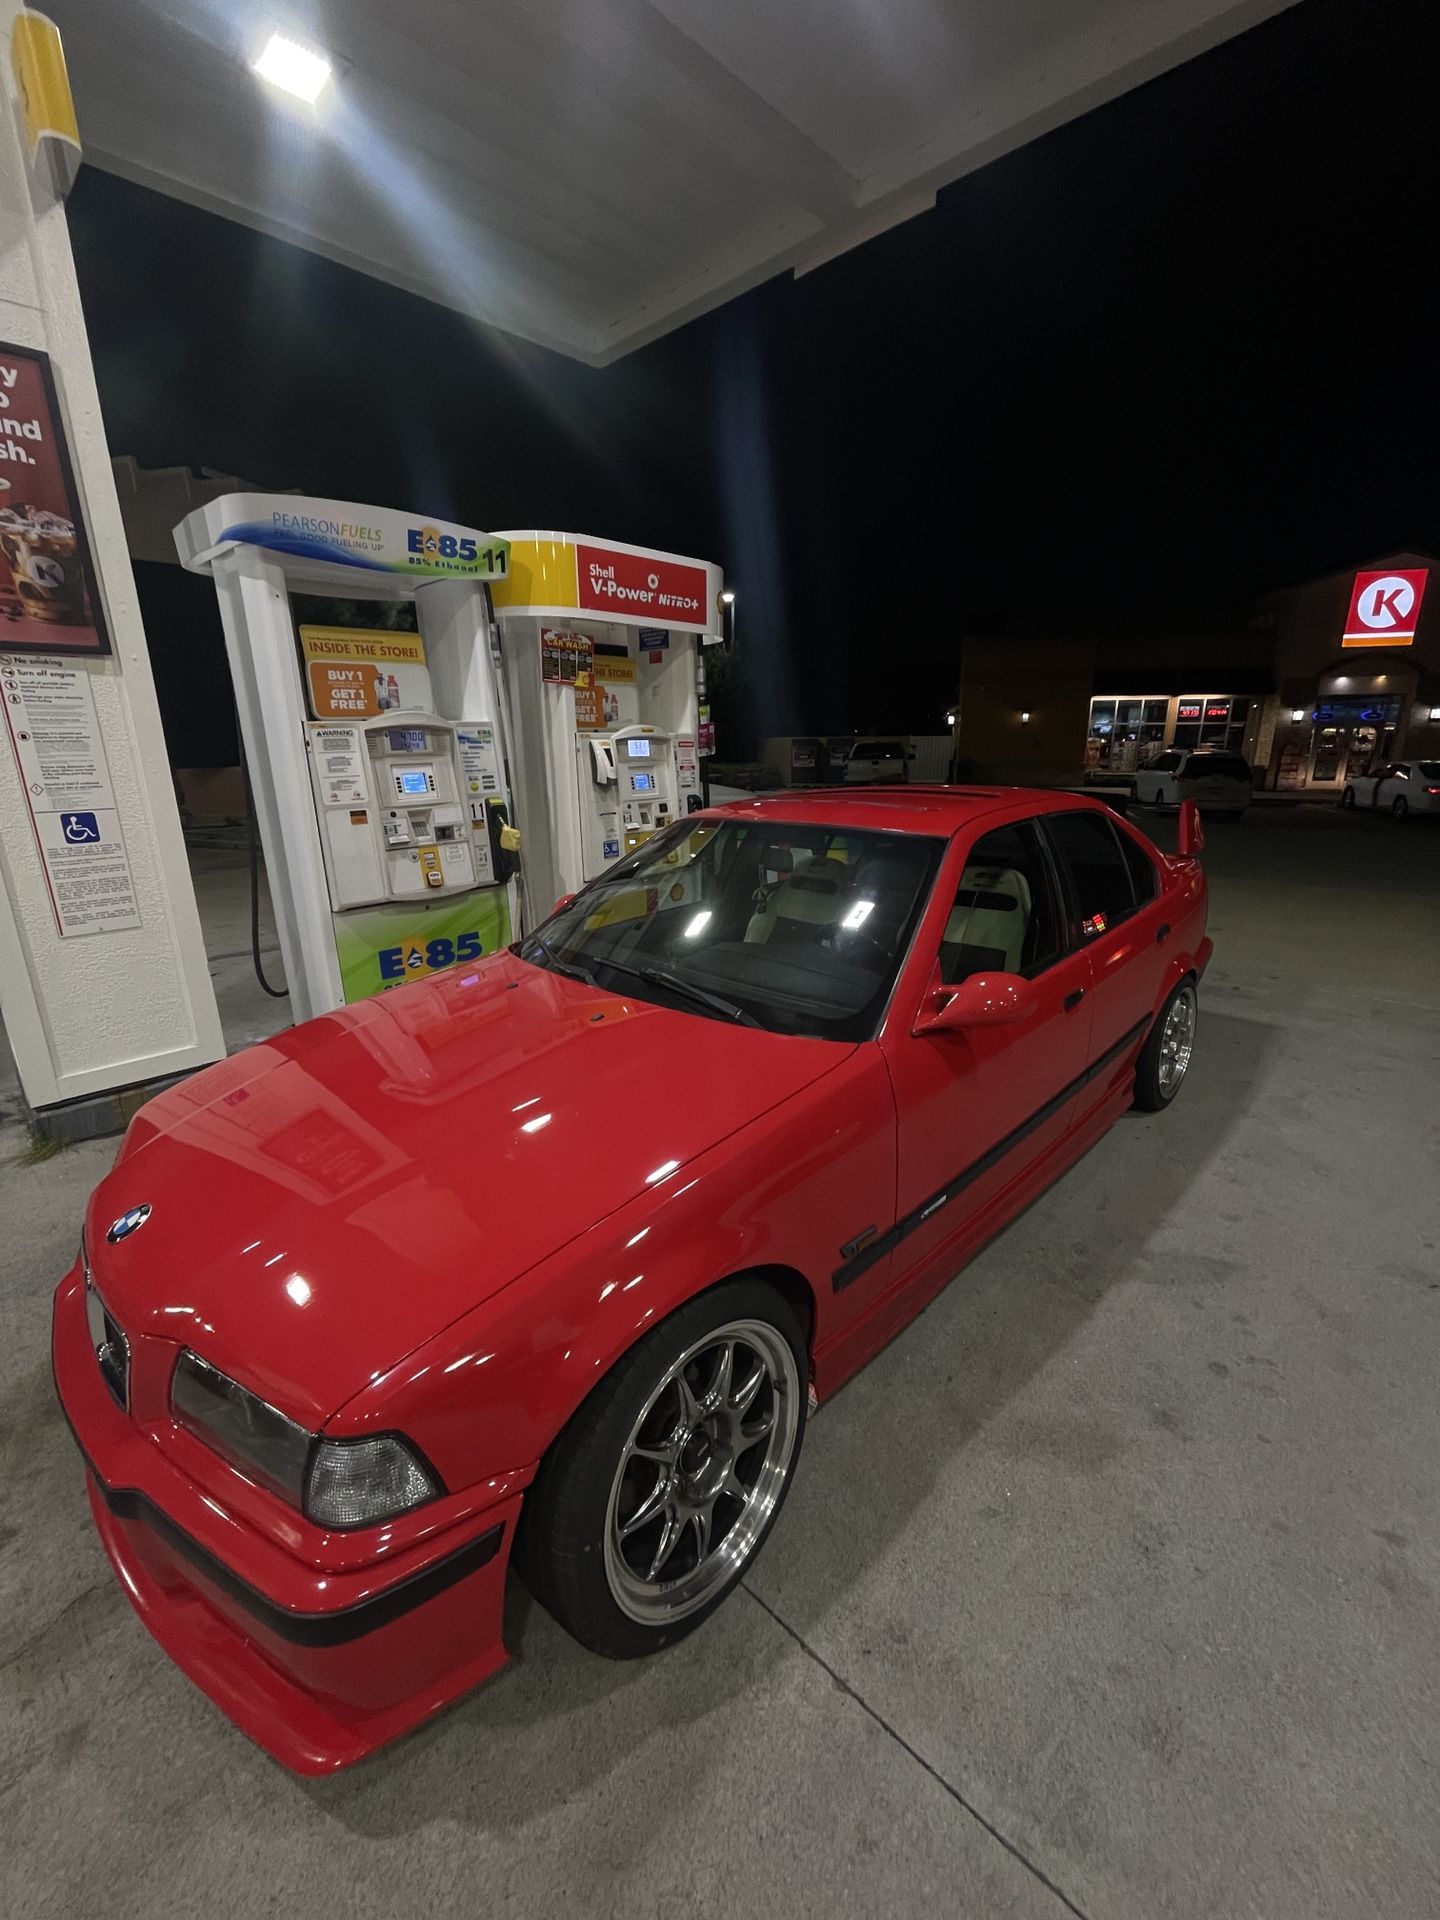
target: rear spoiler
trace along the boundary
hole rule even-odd
[[[1199,854],[1205,843],[1204,829],[1198,806],[1193,798],[1187,798],[1181,802],[1179,810],[1177,852],[1183,857],[1193,857]]]

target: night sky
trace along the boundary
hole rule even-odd
[[[737,587],[744,656],[760,733],[844,727],[940,730],[964,633],[1107,621],[1157,630],[1201,612],[1227,622],[1249,596],[1400,547],[1440,548],[1440,164],[1440,7],[1420,0],[1304,0],[1289,12],[946,189],[934,210],[797,282],[781,278],[606,370],[585,369],[294,249],[87,168],[71,200],[75,249],[111,446],[149,465],[208,464],[266,484],[432,512],[479,526],[559,524],[720,559]],[[172,692],[166,724],[185,725]]]

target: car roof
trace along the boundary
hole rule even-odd
[[[777,823],[951,836],[975,820],[991,816],[1089,809],[1106,811],[1101,801],[1071,791],[998,786],[957,786],[904,783],[893,785],[797,788],[721,803],[704,810],[709,816],[756,818]]]

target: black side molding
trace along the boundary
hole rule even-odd
[[[1013,1150],[1048,1121],[1074,1094],[1118,1060],[1149,1030],[1151,1019],[1141,1020],[1061,1090],[988,1151],[950,1178],[944,1186],[897,1222],[885,1233],[870,1240],[832,1274],[832,1291],[840,1292],[882,1259],[929,1218],[1002,1161]]]
[[[211,1553],[138,1489],[110,1487],[81,1448],[82,1458],[107,1508],[122,1520],[143,1523],[191,1563],[206,1580],[246,1609],[263,1629],[294,1645],[327,1648],[359,1639],[429,1601],[496,1558],[505,1528],[499,1523],[434,1564],[349,1607],[325,1613],[297,1612],[278,1606]]]

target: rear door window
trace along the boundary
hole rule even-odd
[[[1158,890],[1158,880],[1153,863],[1143,847],[1123,829],[1115,829],[1117,838],[1130,875],[1136,906],[1143,906],[1155,898]]]
[[[1186,764],[1182,778],[1193,780],[1208,778],[1220,778],[1243,781],[1249,785],[1251,777],[1248,763],[1238,755],[1218,753],[1192,754]]]
[[[1043,825],[1068,884],[1074,940],[1079,945],[1102,934],[1135,911],[1136,900],[1129,867],[1108,814],[1087,811],[1046,816]]]

